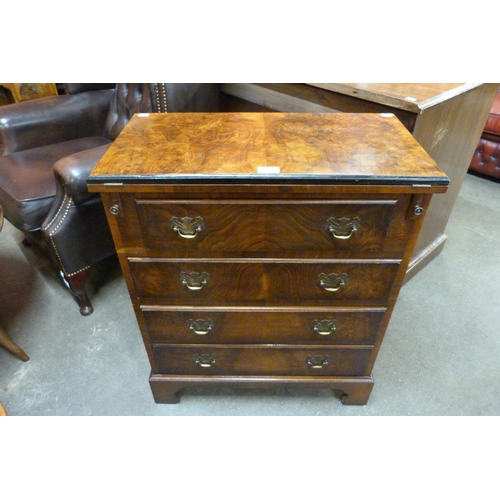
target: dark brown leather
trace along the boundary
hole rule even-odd
[[[500,137],[500,92],[498,92],[489,115],[484,128],[484,132],[495,136]]]
[[[497,142],[481,138],[474,154],[469,168],[474,171],[488,176],[500,179],[500,142]]]
[[[29,240],[48,249],[54,261],[67,278],[80,274],[98,261],[114,252],[114,246],[99,195],[88,193],[86,181],[90,172],[135,112],[148,112],[217,111],[219,84],[116,84],[115,89],[89,90],[100,84],[65,84],[69,94],[57,97],[41,99],[0,107],[0,141],[4,143],[3,155],[0,159],[0,203],[4,208],[6,218],[15,226],[26,233]]]
[[[16,152],[74,139],[92,136],[103,136],[105,120],[109,110],[113,90],[101,90],[73,95],[64,95],[31,100],[0,107],[0,142],[2,146],[1,155],[8,155]]]
[[[64,191],[64,186],[58,184],[56,199],[58,205],[57,210],[50,219],[48,217],[41,231],[43,238],[48,242],[48,246],[64,275],[68,277],[80,272],[97,262],[115,253],[115,249],[100,196],[94,194],[81,203],[75,204],[73,199]]]
[[[495,178],[500,179],[500,91],[498,92],[487,120],[481,137],[474,153],[469,169],[472,171]]]
[[[56,189],[54,178],[53,165],[59,158],[109,143],[108,139],[101,137],[86,137],[56,144],[51,147],[46,146],[27,150],[0,157],[0,201],[4,210],[6,218],[16,227],[22,231],[34,231],[40,228],[52,205]]]
[[[116,84],[114,83],[64,83],[63,86],[66,93],[71,94],[75,94],[83,92],[99,90],[104,89],[114,89]]]
[[[104,145],[87,149],[80,152],[68,155],[57,161],[53,167],[56,178],[56,182],[64,186],[64,191],[74,199],[76,204],[87,199],[90,195],[87,189],[87,179],[93,169],[109,147],[111,141],[109,141]],[[57,200],[55,204],[57,207]]]
[[[156,84],[156,92],[158,99],[154,101],[155,111],[160,112],[216,112],[219,108],[219,96],[220,84],[212,83],[208,84],[192,83],[172,84],[174,83],[164,83],[160,84]]]
[[[145,84],[131,83],[127,84],[119,83],[116,87],[111,103],[105,124],[104,135],[112,140],[114,140],[128,122],[134,113],[145,112],[153,112],[154,90],[154,84]]]

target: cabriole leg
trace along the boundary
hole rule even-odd
[[[92,305],[85,290],[85,286],[90,276],[91,270],[88,268],[81,271],[70,276],[66,276],[61,273],[63,278],[70,290],[78,299],[80,303],[80,313],[85,316],[92,314],[94,310]]]

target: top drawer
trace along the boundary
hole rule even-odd
[[[390,232],[395,223],[398,208],[404,213],[396,200],[279,201],[232,200],[228,201],[158,200],[138,199],[136,205],[140,233],[149,256],[191,256],[213,254],[228,256],[272,256],[284,258],[294,256],[297,252],[306,257],[375,257],[383,251],[386,258],[397,258],[404,252],[405,238],[391,236]]]

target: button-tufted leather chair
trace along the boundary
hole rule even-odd
[[[25,234],[26,241],[39,247],[56,265],[65,283],[79,300],[81,315],[90,315],[94,309],[84,289],[90,274],[91,266],[116,252],[99,195],[88,193],[86,181],[91,171],[134,113],[143,112],[181,112],[218,111],[219,84],[124,84],[65,84],[67,94],[28,101],[0,107],[0,203],[3,207],[5,218]]]
[[[500,179],[500,89],[497,94],[480,139],[472,159],[469,170],[495,178]]]

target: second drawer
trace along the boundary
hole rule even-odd
[[[386,305],[399,264],[399,261],[366,261],[362,262],[350,261],[270,261],[244,260],[222,261],[191,259],[164,260],[160,259],[129,259],[130,267],[136,286],[138,297],[145,299],[152,298],[168,299],[169,303],[182,305],[210,303],[214,305],[253,303],[261,303],[265,301],[281,302],[287,305],[293,305],[300,301],[305,307],[308,300],[313,306],[320,302],[338,305],[354,305],[378,307]]]

